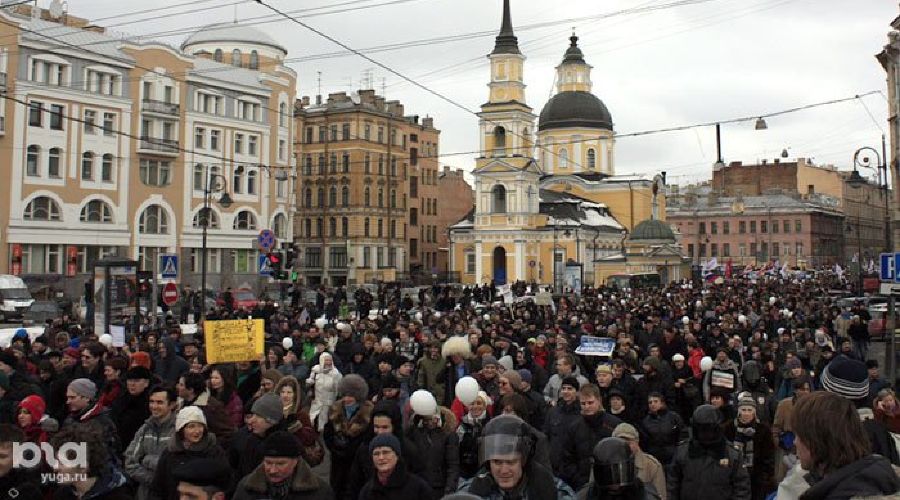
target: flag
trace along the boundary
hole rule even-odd
[[[733,268],[733,264],[731,259],[729,259],[726,264],[725,271],[725,275],[726,279],[730,279],[732,278]]]
[[[782,267],[780,271],[781,276],[784,278],[788,278],[789,274],[790,274],[787,263],[785,263]]]
[[[834,269],[835,274],[840,278],[843,278],[844,271],[843,270],[839,264],[835,264]]]

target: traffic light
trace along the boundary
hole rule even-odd
[[[273,277],[279,280],[287,278],[287,274],[284,270],[284,258],[282,252],[271,252],[267,254],[267,258],[269,262]]]
[[[293,248],[290,248],[286,250],[285,256],[285,260],[283,268],[286,269],[292,269],[296,256],[295,252]]]
[[[138,271],[137,275],[138,287],[137,294],[141,299],[148,300],[152,300],[152,285],[153,273],[150,271]]]

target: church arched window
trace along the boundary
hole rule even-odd
[[[492,190],[492,213],[506,213],[506,188],[502,185],[499,184],[494,186]]]
[[[588,149],[587,154],[587,158],[588,168],[592,170],[596,168],[596,154],[595,150],[591,148],[592,149]]]
[[[493,132],[494,146],[494,152],[495,156],[505,156],[506,142],[506,133],[505,129],[501,126],[495,127]]]
[[[569,162],[568,157],[568,153],[567,149],[562,148],[564,149],[560,149],[559,154],[559,160],[560,168],[564,168],[562,169],[568,168],[568,164]]]

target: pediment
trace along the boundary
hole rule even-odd
[[[533,158],[512,157],[508,158],[498,158],[492,159],[477,167],[472,174],[516,173],[521,172],[532,173],[538,175],[543,175],[542,171]]]

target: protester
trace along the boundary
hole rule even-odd
[[[175,433],[161,453],[156,463],[156,468],[150,489],[151,497],[166,499],[177,497],[178,480],[175,472],[188,465],[193,461],[203,459],[212,459],[227,464],[227,456],[224,450],[217,444],[215,435],[209,432],[204,414],[198,406],[187,406],[178,411],[175,420]]]
[[[359,495],[359,500],[427,500],[439,498],[428,483],[417,475],[408,472],[405,462],[402,458],[402,448],[399,440],[393,434],[385,433],[375,437],[368,446],[368,452],[374,465],[375,473],[363,487]]]
[[[299,442],[290,434],[284,431],[277,431],[268,436],[263,443],[262,448],[263,461],[240,481],[231,500],[259,500],[276,498],[286,500],[332,500],[336,498],[329,484],[315,475],[307,464],[299,457],[301,452]]]
[[[36,469],[18,467],[14,467],[13,458],[14,443],[21,443],[25,441],[25,435],[20,429],[9,424],[0,424],[0,500],[12,500],[37,499],[41,497],[39,476]]]
[[[643,481],[637,477],[634,455],[630,446],[626,441],[615,437],[609,437],[602,440],[594,447],[592,455],[593,461],[592,481],[579,491],[577,499],[582,500],[648,500],[654,497],[646,491]]]
[[[176,394],[173,388],[159,385],[149,389],[149,400],[148,404],[150,415],[140,428],[136,432],[125,453],[124,469],[129,478],[138,485],[137,494],[137,500],[149,500],[152,484],[160,457],[175,433],[175,411],[177,404]]]
[[[625,441],[629,446],[633,454],[636,476],[643,484],[649,495],[657,497],[662,500],[666,500],[667,494],[665,468],[657,459],[641,450],[639,433],[635,427],[627,423],[620,423],[613,432],[612,437],[619,438]]]

